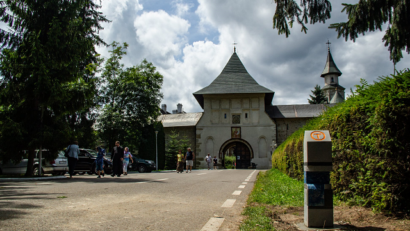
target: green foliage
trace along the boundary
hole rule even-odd
[[[159,114],[160,108],[158,106],[162,98],[161,88],[163,79],[162,75],[158,73],[153,65],[144,59],[140,65],[126,68],[120,62],[128,46],[125,42],[121,47],[117,42],[113,42],[110,46],[112,47],[111,56],[106,62],[102,75],[102,81],[103,85],[100,97],[103,107],[98,119],[98,128],[101,139],[105,141],[109,147],[113,146],[117,139],[123,144],[135,150],[143,136],[142,131],[144,126],[154,123]]]
[[[7,30],[0,29],[0,41],[2,49],[0,57],[0,109],[0,146],[2,147],[1,158],[6,161],[10,160],[20,161],[24,150],[29,150],[27,175],[31,175],[33,166],[34,150],[42,147],[50,150],[51,156],[45,156],[48,160],[56,157],[58,151],[76,137],[78,138],[87,129],[92,130],[85,120],[93,120],[88,112],[95,103],[96,85],[98,80],[95,75],[99,62],[98,55],[95,50],[95,46],[105,44],[98,35],[98,31],[102,28],[99,23],[109,21],[97,10],[101,7],[90,0],[69,1],[65,0],[40,0],[36,1],[20,0],[5,0],[0,2],[0,20],[8,26]],[[75,128],[82,128],[82,132],[78,132]],[[81,126],[84,121],[86,126]]]
[[[253,206],[249,207],[246,207],[243,213],[243,215],[247,216],[247,217],[241,225],[240,228],[241,231],[256,231],[275,230],[272,224],[272,218],[267,214],[271,211],[264,206]]]
[[[225,155],[224,160],[225,168],[229,169],[233,169],[234,168],[234,164],[236,160],[236,156],[231,156]]]
[[[348,15],[348,21],[339,23],[332,24],[328,27],[336,30],[339,37],[343,36],[346,40],[349,38],[354,41],[357,39],[359,34],[365,35],[366,32],[374,31],[378,30],[382,31],[382,25],[389,24],[383,39],[385,46],[389,46],[390,55],[390,59],[395,63],[399,62],[402,57],[402,50],[406,49],[408,54],[410,51],[410,36],[408,36],[410,32],[409,24],[410,22],[409,1],[364,0],[360,0],[355,4],[351,4],[341,3],[344,7],[342,11]],[[331,14],[332,8],[330,0],[317,1],[307,0],[301,0],[299,5],[295,0],[275,0],[276,4],[276,11],[273,20],[273,28],[278,29],[278,34],[285,34],[287,38],[290,33],[290,29],[295,21],[302,26],[301,31],[307,33],[307,27],[304,25],[309,22],[313,24],[320,22],[324,24],[326,20],[331,18]]]
[[[155,131],[158,131],[157,139],[158,145],[158,169],[164,169],[165,163],[165,136],[164,129],[161,122],[156,122],[144,127],[142,130],[142,135],[138,147],[138,157],[148,160],[152,160],[156,162],[156,138]]]
[[[271,212],[270,209],[266,208],[266,205],[285,206],[303,206],[304,200],[304,186],[303,182],[293,179],[276,169],[270,169],[270,170],[263,172],[262,171],[258,174],[256,183],[247,201],[248,205],[243,212],[247,217],[240,227],[240,230],[274,230],[272,224]]]
[[[181,152],[185,157],[185,150],[190,146],[189,141],[189,139],[185,136],[180,138],[179,133],[178,133],[174,130],[172,130],[170,136],[169,134],[169,139],[165,156],[165,169],[169,169],[168,170],[176,168],[177,158],[178,151],[181,150]]]
[[[293,179],[276,169],[271,169],[265,172],[260,172],[258,176],[253,190],[249,197],[248,203],[252,203],[255,202],[261,204],[277,205],[296,206],[303,206],[304,198],[304,186],[303,182]]]
[[[309,104],[321,104],[328,103],[324,93],[320,86],[318,85],[316,85],[314,89],[314,90],[310,91],[313,93],[313,97],[311,94],[310,97],[312,99],[308,99]]]
[[[272,156],[272,166],[298,179],[303,179],[303,136],[305,130],[329,130],[332,138],[333,171],[331,173],[331,183],[335,194],[338,198],[351,204],[357,204],[371,207],[376,211],[408,211],[410,207],[410,165],[409,161],[410,151],[410,143],[408,137],[410,137],[410,72],[408,69],[390,77],[382,77],[372,85],[363,80],[351,97],[344,102],[330,108],[322,115],[310,121],[303,127],[293,134],[275,150]]]

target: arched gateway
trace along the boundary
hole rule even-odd
[[[244,140],[240,139],[231,139],[227,141],[221,146],[219,153],[221,153],[219,157],[222,161],[222,166],[227,167],[225,163],[225,157],[227,156],[231,156],[235,157],[236,163],[236,168],[239,169],[248,169],[251,165],[251,161],[253,157],[254,157],[252,148],[249,143]]]

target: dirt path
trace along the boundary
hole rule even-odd
[[[370,230],[375,231],[406,230],[410,230],[410,217],[403,214],[401,217],[388,216],[380,214],[375,214],[368,208],[340,206],[336,206],[334,209],[334,223],[338,225],[344,226],[346,230]],[[304,207],[291,207],[271,206],[267,206],[269,213],[267,216],[271,217],[273,225],[277,230],[299,230],[295,224],[302,223],[304,222]]]

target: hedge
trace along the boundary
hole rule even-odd
[[[335,194],[338,198],[351,204],[372,207],[374,211],[393,212],[410,212],[410,130],[409,126],[410,118],[410,70],[407,69],[389,77],[381,77],[373,84],[369,84],[364,80],[345,102],[329,108],[320,116],[311,120],[303,127],[294,133],[276,149],[272,156],[272,166],[297,179],[303,179],[303,136],[305,130],[329,130],[332,138],[333,171],[331,173],[331,184]]]

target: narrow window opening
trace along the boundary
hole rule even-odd
[[[334,77],[331,77],[331,82],[334,83]]]
[[[289,127],[287,123],[287,130],[289,130]]]
[[[245,117],[247,120],[248,116],[248,113],[245,113]]]
[[[240,124],[240,115],[232,115],[232,124]]]
[[[227,114],[225,112],[224,116],[225,120],[227,118]]]

